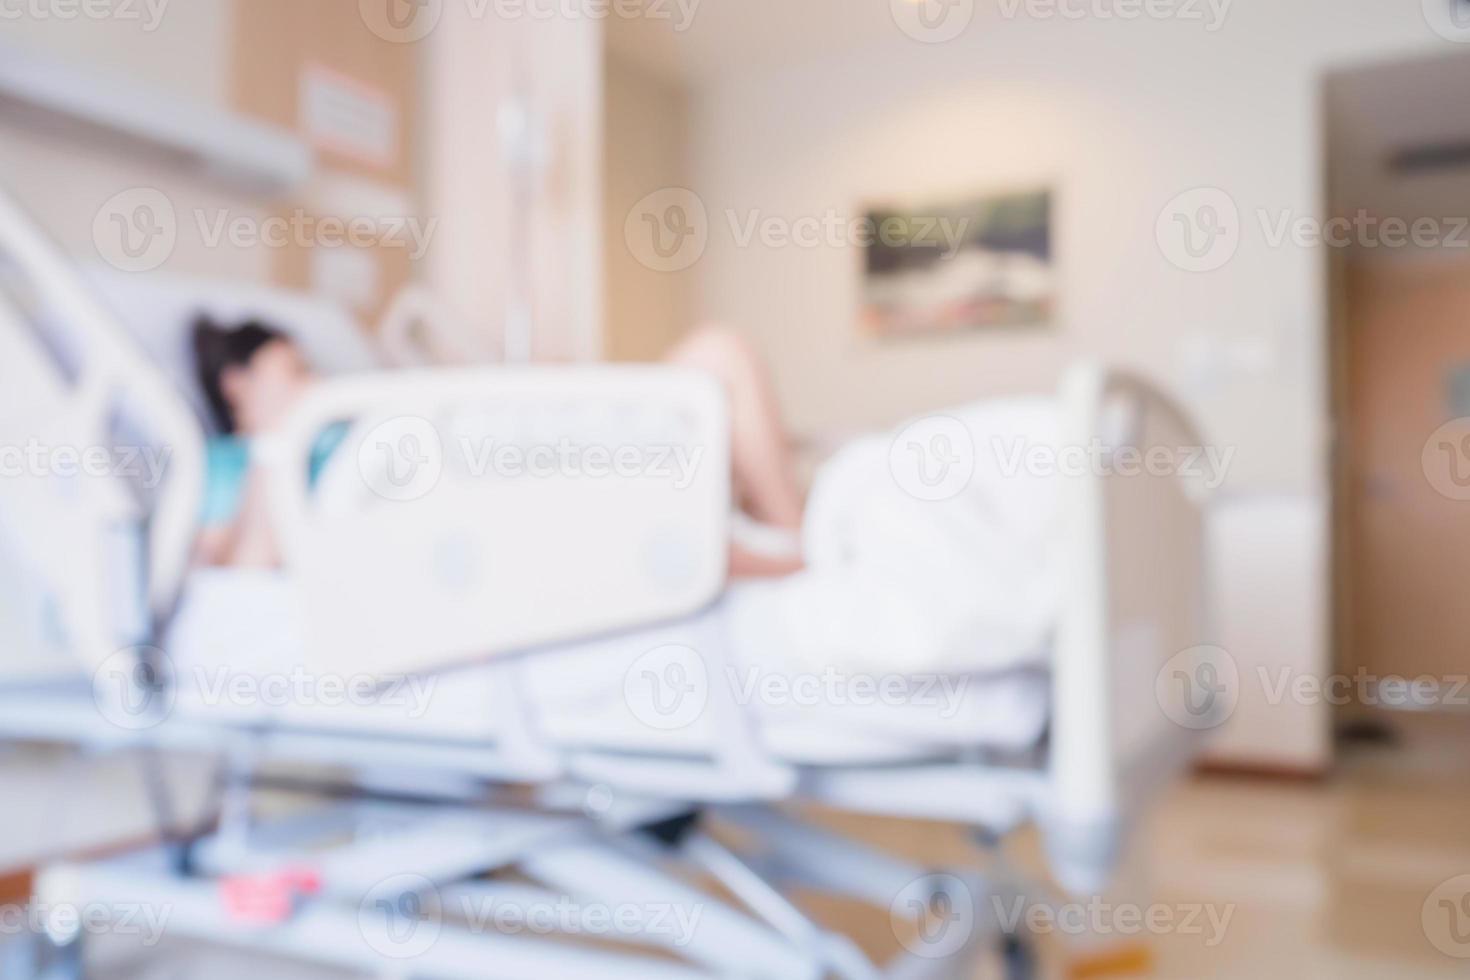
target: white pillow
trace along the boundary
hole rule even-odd
[[[300,345],[312,367],[325,374],[347,373],[382,367],[382,360],[356,320],[334,303],[301,292],[232,281],[185,278],[154,273],[128,273],[95,263],[82,268],[84,276],[98,291],[101,299],[166,375],[173,380],[210,430],[214,423],[197,376],[191,333],[196,318],[202,313],[226,327],[254,318],[285,333]]]

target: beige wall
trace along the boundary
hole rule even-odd
[[[344,219],[397,215],[428,223],[418,206],[422,197],[414,150],[420,143],[419,44],[398,42],[376,34],[358,4],[301,3],[296,0],[243,0],[234,4],[231,47],[231,105],[236,113],[296,134],[311,146],[316,166],[310,184],[277,204],[275,214],[288,220],[299,212]],[[337,258],[332,248],[299,243],[272,249],[272,282],[285,288],[313,291],[348,308],[366,327],[374,328],[393,299],[418,273],[410,244],[391,240],[373,246],[362,242],[352,249],[353,282],[344,287],[336,275],[322,274],[321,267]],[[306,93],[312,78],[323,74],[345,80],[372,105],[384,105],[393,129],[380,153],[349,152],[313,135]]]
[[[226,105],[230,91],[229,59],[234,0],[141,0],[133,4],[114,4],[113,8],[128,15],[101,19],[78,16],[39,17],[27,12],[33,7],[44,9],[46,5],[9,5],[21,15],[0,17],[0,40],[22,44],[28,49],[48,52],[110,75],[170,88],[179,97],[210,105]]]
[[[501,335],[517,256],[530,252],[535,281],[529,286],[538,322],[537,357],[563,360],[596,357],[602,347],[601,179],[601,22],[592,17],[560,21],[496,17],[492,6],[446,3],[433,30],[412,44],[379,43],[362,25],[282,48],[259,39],[270,31],[255,18],[235,19],[244,0],[153,0],[163,11],[152,31],[141,22],[0,17],[0,39],[46,53],[86,71],[158,89],[172,99],[192,100],[226,112],[253,101],[261,79],[272,84],[266,117],[289,126],[295,82],[276,84],[305,58],[351,69],[364,44],[396,55],[392,78],[373,78],[396,92],[404,88],[402,62],[422,64],[422,103],[403,107],[403,115],[422,114],[408,160],[380,182],[391,192],[412,173],[421,176],[423,221],[435,223],[428,253],[411,272],[394,265],[383,274],[384,294],[408,275],[423,279],[489,343],[473,343],[471,349],[493,348]],[[99,260],[92,221],[112,195],[136,187],[158,188],[171,200],[178,217],[178,241],[162,272],[305,284],[301,257],[270,248],[237,248],[204,240],[197,214],[264,219],[271,202],[245,197],[228,186],[135,151],[117,140],[50,132],[44,127],[13,125],[0,116],[0,184],[14,191],[68,250],[82,259]],[[510,193],[498,128],[498,110],[512,92],[525,89],[543,120],[545,170],[530,228],[512,228]],[[286,205],[314,207],[310,195],[324,184],[320,180]],[[301,30],[328,30],[319,14],[309,20]],[[358,4],[346,0],[354,21]],[[144,0],[130,7],[146,12]]]
[[[661,272],[641,264],[626,243],[624,228],[628,215],[641,198],[660,189],[689,185],[689,128],[687,96],[681,86],[647,72],[613,53],[605,65],[604,120],[604,241],[606,325],[604,347],[606,356],[615,360],[647,361],[661,355],[693,321],[693,275],[686,271]]]
[[[87,260],[99,260],[92,234],[94,217],[111,196],[134,187],[157,187],[171,199],[179,216],[225,208],[236,214],[257,215],[259,204],[223,186],[142,155],[109,139],[52,132],[49,128],[0,117],[0,184],[14,193],[70,253]],[[160,17],[153,22],[145,4],[131,5],[141,20],[40,19],[33,17],[0,19],[0,40],[49,55],[78,69],[166,90],[171,97],[224,109],[229,103],[233,0],[192,0],[164,5]],[[176,248],[163,268],[179,274],[215,275],[261,281],[269,276],[269,256],[258,250],[207,246],[194,231],[195,222],[183,220]]]

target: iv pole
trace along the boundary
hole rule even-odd
[[[530,91],[523,71],[518,67],[513,70],[514,83],[509,99],[502,103],[497,120],[502,154],[510,186],[510,227],[522,240],[511,242],[508,266],[510,273],[503,341],[503,354],[506,364],[530,363],[534,352],[534,300],[536,261],[535,211],[537,194],[547,155],[542,122],[531,107]]]

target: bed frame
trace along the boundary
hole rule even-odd
[[[496,738],[467,745],[294,728],[215,725],[170,716],[160,671],[124,671],[141,689],[139,724],[110,724],[90,683],[0,683],[0,737],[141,753],[208,752],[219,764],[208,821],[176,840],[177,814],[155,769],[150,777],[165,845],[124,859],[48,868],[37,884],[40,902],[170,907],[170,933],[377,972],[400,950],[416,954],[393,965],[401,976],[486,978],[579,975],[614,977],[967,977],[981,949],[1000,948],[1010,976],[1031,972],[1025,937],[1001,930],[993,899],[1052,902],[1052,889],[1011,874],[925,868],[816,827],[793,804],[967,824],[987,844],[1029,823],[1041,828],[1055,881],[1076,894],[1103,889],[1141,808],[1199,749],[1157,674],[1205,642],[1201,489],[1181,474],[1127,475],[1109,467],[1064,480],[1062,507],[1071,568],[1052,658],[1052,720],[1047,741],[1032,756],[998,761],[966,754],[895,763],[798,766],[773,757],[720,683],[710,690],[720,749],[704,760],[556,749],[538,735],[535,719],[506,697]],[[617,497],[554,479],[535,500],[502,500],[528,514],[521,527],[502,522],[476,542],[550,540],[553,560],[573,563],[587,606],[549,630],[544,607],[525,620],[445,616],[418,646],[397,642],[424,629],[422,619],[394,624],[389,604],[369,632],[349,625],[350,607],[316,600],[312,632],[326,644],[347,635],[375,672],[419,671],[469,653],[503,658],[510,693],[517,663],[539,645],[689,612],[715,597],[723,567],[727,482],[721,401],[709,388],[677,372],[600,368],[530,368],[411,373],[327,381],[274,445],[274,500],[293,529],[289,561],[320,589],[341,565],[332,552],[379,540],[406,567],[436,559],[422,544],[465,535],[458,508],[363,506],[323,513],[302,495],[299,468],[321,422],[352,416],[357,434],[401,416],[441,417],[450,406],[508,404],[534,418],[581,418],[568,404],[604,405],[633,394],[687,418],[684,437],[718,459],[686,493]],[[61,502],[52,473],[0,482],[0,513],[24,516],[11,531],[54,595],[71,656],[95,677],[117,668],[118,651],[146,650],[177,600],[198,507],[201,435],[193,413],[22,213],[0,194],[0,408],[0,443],[30,437],[49,415],[77,445],[109,444],[120,408],[175,449],[166,481],[143,497],[108,481]],[[1135,375],[1083,364],[1062,380],[1063,445],[1138,449],[1202,445],[1184,413],[1152,384]],[[609,937],[615,950],[467,930],[435,912],[490,901],[532,907],[566,898],[603,908],[628,903],[701,910],[698,928],[686,944],[647,930]],[[793,888],[837,892],[889,909],[907,952],[880,967],[848,940],[817,927],[791,900]],[[220,881],[297,866],[312,867],[320,892],[283,923],[245,930],[221,910]],[[352,775],[316,792],[345,801],[267,822],[254,809],[260,791],[282,788],[268,768],[281,761],[345,766]],[[617,575],[636,536],[686,545],[672,560],[689,574],[595,594]],[[121,526],[141,571],[133,584],[146,614],[117,615],[118,559],[97,542],[116,541]],[[83,341],[81,365],[68,375],[45,340],[58,318]],[[81,969],[75,933],[49,935],[60,976]],[[541,600],[533,585],[497,578],[496,596],[534,609]],[[557,533],[568,504],[592,515],[572,536]],[[513,868],[534,886],[484,875]],[[689,883],[718,881],[723,899]],[[533,784],[528,796],[504,791],[513,782]],[[599,526],[619,534],[599,550]]]

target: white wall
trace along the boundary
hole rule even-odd
[[[694,184],[710,214],[710,243],[699,265],[699,313],[740,325],[774,358],[781,396],[798,432],[807,436],[893,422],[905,415],[1006,391],[1049,388],[1065,361],[1084,354],[1138,367],[1177,391],[1202,419],[1208,440],[1236,448],[1227,494],[1282,493],[1303,500],[1317,525],[1327,495],[1326,261],[1320,250],[1269,246],[1256,212],[1319,215],[1323,192],[1321,85],[1324,69],[1355,58],[1458,49],[1429,30],[1416,0],[1393,4],[1375,0],[1235,0],[1220,31],[1208,32],[1199,22],[1001,18],[991,4],[958,40],[923,44],[899,32],[863,50],[774,70],[738,72],[702,84],[694,100]],[[859,335],[860,254],[856,248],[740,247],[729,229],[727,211],[781,218],[860,214],[865,201],[917,202],[1040,183],[1054,186],[1060,310],[1054,330],[1000,331],[949,339],[879,342]],[[1155,238],[1156,219],[1173,196],[1205,184],[1227,190],[1243,215],[1240,251],[1219,271],[1192,274],[1170,265]],[[1252,653],[1268,660],[1301,659],[1307,669],[1324,669],[1327,581],[1316,575],[1279,598],[1291,635],[1317,637],[1316,649]],[[1300,546],[1326,553],[1320,532]],[[1313,554],[1299,567],[1326,567]]]

